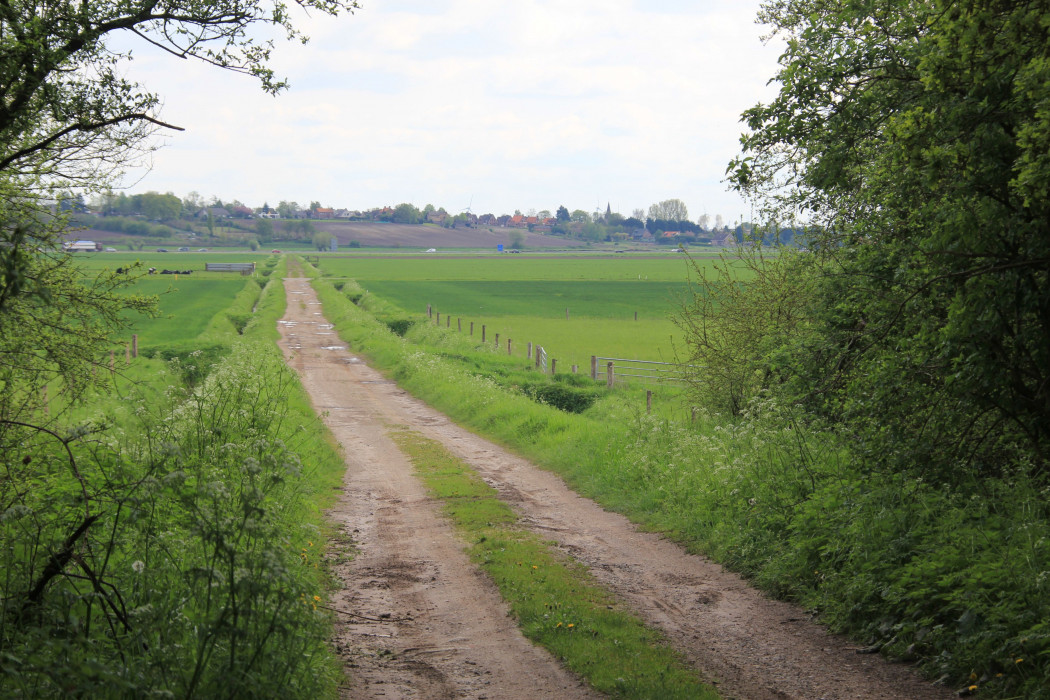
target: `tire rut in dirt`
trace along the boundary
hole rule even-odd
[[[414,475],[411,465],[387,435],[391,425],[409,420],[390,420],[380,398],[398,390],[323,334],[328,324],[313,316],[313,292],[307,280],[286,280],[291,300],[282,323],[282,348],[290,366],[296,368],[312,400],[344,450],[347,467],[341,497],[328,514],[338,533],[329,550],[329,565],[343,587],[333,593],[331,606],[341,611],[333,645],[347,663],[350,678],[342,692],[346,698],[588,698],[597,696],[545,652],[529,643],[518,630],[493,585],[469,561],[460,542]],[[447,418],[434,417],[435,424],[448,424]]]

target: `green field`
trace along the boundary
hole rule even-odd
[[[256,284],[251,279],[235,273],[204,272],[204,262],[256,262],[259,270],[265,269],[263,263],[272,256],[265,254],[161,253],[143,251],[132,253],[77,254],[74,259],[76,264],[88,273],[140,264],[131,274],[140,275],[149,268],[193,271],[188,275],[148,275],[140,277],[128,291],[158,297],[159,316],[153,319],[137,315],[126,317],[133,324],[126,334],[138,334],[139,347],[178,345],[187,343],[198,337],[217,314],[227,308],[247,283]]]
[[[396,255],[383,257],[362,255],[346,256],[320,256],[320,268],[333,277],[352,277],[359,280],[438,281],[522,281],[543,280],[566,281],[595,281],[602,280],[683,282],[688,274],[688,264],[684,256],[671,254],[655,255],[558,254],[512,255],[443,256]]]
[[[328,276],[353,278],[365,289],[413,314],[425,314],[428,304],[444,318],[451,314],[453,328],[462,320],[465,334],[474,321],[476,337],[484,324],[489,341],[499,332],[502,345],[508,337],[514,341],[516,354],[524,354],[528,342],[541,345],[563,365],[577,364],[586,368],[592,355],[671,362],[680,333],[671,320],[683,295],[688,294],[690,266],[683,256],[584,255],[566,256],[554,255],[451,257],[322,257],[318,267]]]
[[[139,316],[132,319],[133,327],[129,332],[138,334],[140,347],[179,344],[191,341],[202,333],[215,315],[228,307],[236,296],[246,285],[255,283],[238,275],[229,276],[225,279],[194,278],[182,275],[176,281],[173,276],[151,276],[139,280],[133,288],[136,293],[158,296],[159,317],[151,319]]]
[[[158,253],[154,248],[135,252],[99,253],[77,253],[72,256],[76,264],[86,270],[113,269],[130,266],[138,262],[145,268],[192,270],[194,275],[204,274],[205,262],[256,262],[258,266],[271,257],[275,257],[268,252],[264,253],[213,251],[204,253],[192,252],[180,253],[176,252]],[[206,273],[207,275],[230,276],[230,273]],[[177,249],[168,248],[171,252]]]

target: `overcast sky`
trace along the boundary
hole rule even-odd
[[[703,213],[723,215],[727,223],[750,216],[747,205],[722,182],[728,160],[737,153],[741,111],[772,96],[778,46],[761,43],[763,28],[754,23],[757,0],[365,0],[354,16],[306,20],[309,45],[278,44],[274,65],[292,86],[275,98],[264,94],[253,79],[166,56],[137,44],[129,75],[164,97],[162,118],[187,130],[167,137],[147,173],[138,172],[126,181],[130,193],[152,190],[185,196],[190,191],[256,206],[286,200],[357,210],[406,202],[493,214],[566,207],[590,211],[607,206],[626,215],[661,199],[682,198],[694,222]]]

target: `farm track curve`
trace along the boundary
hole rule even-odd
[[[909,667],[859,652],[856,645],[821,628],[803,611],[786,603],[769,600],[733,573],[654,534],[642,532],[627,519],[575,494],[557,477],[452,423],[447,417],[407,394],[348,350],[325,320],[308,278],[285,279],[289,303],[280,325],[282,350],[344,451],[347,469],[340,498],[328,514],[339,532],[332,568],[344,587],[333,594],[333,607],[342,611],[333,644],[349,666],[350,686],[343,689],[345,698],[539,698],[596,697],[595,693],[520,634],[493,585],[469,561],[454,534],[387,433],[396,426],[405,426],[439,442],[468,464],[518,512],[522,522],[587,566],[599,582],[626,602],[648,624],[663,631],[684,658],[730,697],[764,699],[933,699],[953,697],[949,690],[923,682]],[[354,546],[356,557],[339,557]]]

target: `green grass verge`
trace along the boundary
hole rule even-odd
[[[444,502],[444,509],[468,545],[469,556],[492,578],[528,638],[548,649],[553,655],[603,693],[626,698],[679,698],[714,699],[720,696],[689,669],[655,631],[645,627],[638,618],[624,610],[617,600],[601,588],[583,567],[543,542],[538,536],[516,527],[517,516],[478,475],[437,443],[407,429],[393,432],[392,438],[410,458],[431,494]]]

